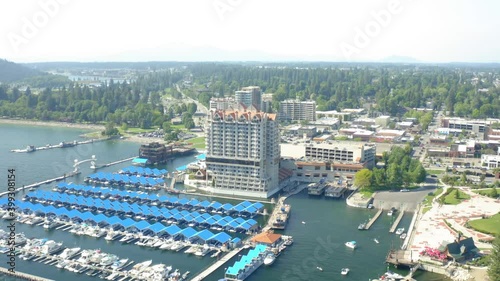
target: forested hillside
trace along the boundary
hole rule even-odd
[[[7,83],[14,83],[23,85],[27,85],[33,87],[58,87],[67,85],[71,82],[67,77],[59,75],[54,75],[36,70],[22,65],[5,60],[0,60],[0,82]]]

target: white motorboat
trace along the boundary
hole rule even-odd
[[[137,264],[132,267],[132,270],[136,270],[139,271],[143,270],[147,268],[152,264],[152,260],[148,260]]]
[[[378,239],[374,238],[374,240],[373,238],[374,242],[378,244],[379,243]]]
[[[348,268],[342,268],[341,273],[343,275],[347,275],[349,273],[350,269]]]
[[[54,220],[45,220],[44,225],[43,223],[43,228],[48,229],[52,229],[60,225],[60,223],[58,221]]]
[[[114,270],[118,270],[122,269],[128,262],[129,260],[128,258],[126,259],[122,259],[114,262],[111,266],[112,269]]]
[[[264,265],[271,265],[275,262],[276,258],[276,255],[273,253],[268,253],[264,259]]]
[[[75,248],[68,248],[63,251],[59,256],[60,258],[65,259],[70,259],[77,255],[80,252],[81,248],[77,247]]]
[[[117,261],[119,261],[119,257],[113,254],[106,254],[105,256],[100,259],[100,263],[99,264],[103,266],[109,266],[113,264]]]
[[[66,259],[64,259],[62,260],[56,264],[56,267],[62,269],[69,265],[70,263],[70,261]]]
[[[46,255],[50,255],[55,253],[61,250],[63,247],[61,242],[56,242],[52,240],[50,240],[46,242],[45,243],[41,248],[41,254]]]
[[[209,251],[210,253],[211,249],[208,245],[204,244],[206,245],[203,245],[203,247],[199,247],[195,253],[193,253],[197,256],[205,256]]]
[[[357,246],[356,241],[348,241],[350,242],[346,242],[345,245],[346,246],[350,248],[355,249]]]
[[[387,271],[383,276],[385,276],[385,278],[397,280],[404,279],[405,277],[397,273],[391,271]]]
[[[322,267],[318,267],[320,266],[316,267],[319,271],[323,271]]]
[[[405,229],[403,228],[398,228],[395,233],[396,235],[400,235],[403,234],[403,233]]]
[[[14,241],[16,246],[21,246],[25,244],[28,240],[25,236],[24,233],[17,233],[15,236],[15,237]]]
[[[407,233],[403,233],[400,235],[400,239],[405,239],[407,237]]]
[[[132,233],[127,233],[126,235],[119,240],[119,242],[126,242],[135,238],[135,235]]]
[[[112,273],[104,279],[107,280],[114,280],[121,275],[121,272],[114,272]]]
[[[113,241],[116,240],[122,236],[122,234],[118,232],[114,231],[109,231],[111,232],[108,232],[105,238],[105,240],[109,241]]]

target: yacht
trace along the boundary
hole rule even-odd
[[[141,272],[145,270],[152,264],[152,260],[148,260],[143,262],[142,262],[135,265],[132,268],[129,272],[130,276],[136,278]]]
[[[285,246],[289,246],[293,244],[294,240],[293,242],[293,237],[291,236],[282,236],[282,237],[284,240],[284,244]]]
[[[121,276],[122,273],[120,272],[114,272],[112,273],[104,279],[107,280],[114,280],[118,277]]]
[[[62,243],[60,242],[56,242],[52,240],[48,240],[41,248],[41,254],[44,255],[50,255],[55,253],[58,252],[63,249]]]
[[[68,248],[63,251],[59,256],[60,258],[65,259],[70,259],[74,257],[80,252],[81,248],[77,247],[75,248]]]
[[[400,235],[403,234],[403,233],[405,229],[403,228],[398,228],[395,233],[396,235]]]
[[[65,259],[64,259],[60,261],[56,264],[56,267],[62,269],[69,265],[70,265],[70,261]]]
[[[342,268],[341,273],[343,275],[347,275],[349,273],[350,269],[348,268]]]
[[[268,253],[264,259],[264,265],[272,265],[276,259],[276,255],[273,253]]]
[[[25,236],[24,233],[19,233],[15,235],[15,237],[14,241],[16,246],[21,246],[25,244],[28,240]]]
[[[348,241],[350,242],[346,242],[345,245],[346,246],[350,248],[355,249],[357,246],[356,241]]]
[[[404,279],[404,276],[401,275],[397,273],[395,273],[391,271],[387,271],[383,276],[384,279],[392,279],[397,280]]]
[[[111,254],[107,254],[103,257],[102,257],[99,264],[102,266],[108,266],[112,265],[119,260],[118,256]]]
[[[60,225],[61,224],[57,221],[52,219],[47,219],[44,221],[43,228],[48,229],[52,229]]]
[[[119,238],[123,236],[121,233],[115,231],[111,231],[109,232],[108,232],[105,238],[105,240],[109,241],[113,241],[118,239]]]
[[[132,233],[126,233],[126,235],[122,237],[119,241],[119,242],[123,242],[126,243],[131,240],[135,238],[135,235]]]
[[[127,262],[128,264],[129,259],[128,258],[126,259],[121,259],[116,261],[111,265],[111,269],[115,270],[119,270],[126,266]]]
[[[210,253],[211,249],[208,245],[204,244],[206,245],[203,245],[203,247],[199,247],[195,253],[193,253],[197,256],[205,256],[209,251]]]
[[[188,244],[181,241],[177,241],[179,242],[174,243],[171,248],[172,251],[176,251],[177,252],[188,246]]]

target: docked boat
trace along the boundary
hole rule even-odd
[[[111,231],[109,232],[108,232],[105,238],[105,240],[109,241],[113,241],[118,239],[122,237],[123,235],[120,233],[115,231]]]
[[[121,259],[117,261],[114,262],[111,266],[112,269],[115,270],[119,270],[126,266],[129,260],[128,258],[126,259]]]
[[[387,215],[389,216],[393,216],[396,211],[397,211],[395,207],[392,207],[389,211]]]
[[[403,233],[400,235],[400,239],[405,239],[407,237],[407,233]]]
[[[271,265],[275,262],[276,258],[276,255],[273,253],[268,253],[264,259],[264,265]]]
[[[341,273],[341,275],[347,275],[349,273],[350,269],[348,268],[342,268]]]
[[[102,266],[109,266],[113,264],[117,261],[119,261],[119,257],[113,254],[106,254],[105,256],[100,259],[100,263],[98,263]]]
[[[61,225],[58,221],[54,220],[45,220],[43,226],[43,228],[48,229],[52,229],[60,225]]]
[[[345,247],[346,246],[350,248],[355,249],[357,246],[356,241],[349,241],[345,243]]]
[[[130,240],[135,239],[135,235],[132,233],[128,233],[118,241],[121,242],[128,243],[128,241],[132,241]]]
[[[66,259],[64,259],[60,261],[56,264],[56,267],[62,269],[69,265],[70,265],[70,261]]]
[[[62,243],[60,242],[56,242],[52,240],[48,240],[41,248],[41,254],[44,255],[51,255],[60,251],[63,249]]]
[[[147,268],[152,264],[152,260],[148,260],[137,264],[133,266],[131,270],[141,271]]]
[[[366,224],[367,223],[361,223],[360,225],[359,223],[358,230],[365,230]]]
[[[292,236],[282,236],[282,237],[284,240],[284,244],[285,246],[289,246],[293,244],[294,241]]]
[[[204,244],[206,245],[203,245],[203,247],[199,247],[195,253],[193,253],[197,256],[205,256],[209,251],[210,253],[211,249],[208,245]]]
[[[395,233],[396,235],[400,235],[403,234],[403,233],[405,229],[403,228],[398,228]]]
[[[80,252],[81,248],[77,247],[75,248],[68,248],[63,251],[59,256],[60,258],[65,259],[70,259],[74,257]]]
[[[391,271],[387,271],[381,278],[381,279],[385,279],[385,280],[389,279],[398,280],[404,279],[405,277],[397,273]]]

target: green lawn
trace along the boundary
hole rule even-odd
[[[424,214],[432,208],[432,202],[434,199],[434,198],[438,196],[443,192],[443,188],[442,187],[438,187],[430,196],[429,194],[424,198],[423,202],[424,206],[423,211]]]
[[[481,232],[490,234],[499,235],[500,235],[500,213],[486,219],[472,220],[467,223],[474,229]]]
[[[192,147],[199,149],[205,149],[205,137],[198,137],[196,138],[195,138],[187,140],[187,142],[192,144]]]
[[[139,134],[148,132],[152,132],[156,130],[155,129],[151,129],[133,128],[129,128],[124,132],[126,133],[135,134]],[[120,133],[124,133],[122,129],[119,126],[118,128],[120,132]]]
[[[455,205],[459,204],[460,203],[464,200],[470,199],[470,196],[456,189],[455,189],[445,196],[444,203],[444,204]],[[458,191],[458,198],[455,197],[457,197],[456,194]]]
[[[427,174],[431,175],[432,174],[437,175],[441,174],[445,172],[445,170],[430,170],[428,169],[426,170]]]
[[[362,194],[363,197],[366,198],[370,198],[373,194],[374,192],[373,191],[361,190],[360,189],[359,193]]]
[[[492,195],[492,193],[494,189],[492,188],[485,190],[478,190],[472,192],[474,192],[481,195],[491,197]],[[497,189],[497,193],[500,192],[500,190]]]

